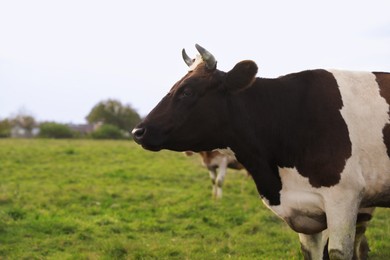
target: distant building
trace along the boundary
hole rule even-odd
[[[72,130],[82,135],[87,135],[93,132],[97,128],[97,124],[67,124],[68,127]]]
[[[29,130],[25,128],[18,124],[15,124],[11,129],[11,137],[16,138],[29,138],[34,137],[38,135],[40,130],[38,124],[35,124],[31,130]]]
[[[34,125],[30,132],[29,130],[23,127],[18,123],[17,123],[12,126],[11,131],[11,137],[16,138],[28,138],[35,137],[39,134],[40,130],[40,128],[39,124],[34,124]],[[103,124],[99,122],[100,123],[92,124],[74,124],[72,123],[68,124],[64,124],[68,127],[73,131],[83,136],[87,135],[91,133],[97,129]]]

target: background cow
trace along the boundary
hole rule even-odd
[[[390,125],[389,114],[390,92],[390,73],[355,72],[331,70],[313,70],[290,74],[275,79],[255,78],[259,67],[252,61],[243,61],[238,63],[228,72],[217,70],[215,57],[197,44],[196,46],[201,55],[192,61],[183,50],[183,58],[190,67],[189,72],[173,86],[169,92],[144,120],[132,132],[135,140],[145,148],[154,151],[165,149],[177,151],[202,151],[229,148],[234,152],[236,157],[251,174],[264,203],[298,233],[304,254],[306,259],[322,259],[324,246],[328,239],[329,259],[351,259],[354,254],[354,244],[359,243],[360,233],[355,237],[355,229],[369,220],[371,207],[390,207]]]
[[[208,169],[212,184],[212,196],[218,199],[222,197],[222,193],[223,195],[222,189],[226,173],[228,168],[238,170],[244,169],[243,165],[238,162],[234,156],[228,154],[224,154],[216,150],[212,151],[202,151],[198,153],[201,157],[203,166],[204,166]],[[187,151],[184,153],[188,156],[193,155],[193,152]]]

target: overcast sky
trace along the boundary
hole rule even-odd
[[[212,1],[208,0],[186,1],[175,0],[155,1],[77,1],[0,0],[0,119],[10,117],[22,111],[30,113],[39,121],[48,121],[82,123],[92,107],[100,101],[112,98],[131,105],[143,116],[147,114],[178,79],[186,73],[187,68],[181,57],[181,49],[185,47],[190,57],[196,54],[194,44],[198,43],[213,53],[218,61],[218,68],[225,71],[231,69],[239,60],[252,59],[258,64],[260,77],[274,77],[301,70],[317,68],[332,68],[375,71],[390,71],[390,1],[331,0],[323,1],[251,1],[247,0],[233,1]]]

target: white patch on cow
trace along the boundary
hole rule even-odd
[[[201,56],[202,55],[197,54],[195,59],[192,65],[190,66],[188,71],[192,71],[195,70],[196,67],[203,62],[203,60]]]
[[[341,175],[340,183],[330,188],[326,198],[326,208],[330,238],[329,239],[329,248],[341,252],[345,252],[348,258],[352,256],[352,251],[356,218],[359,207],[364,207],[365,202],[375,203],[375,196],[381,196],[380,193],[385,192],[390,182],[390,161],[388,157],[383,139],[383,128],[389,122],[388,109],[388,105],[383,97],[379,93],[380,90],[374,74],[365,72],[351,72],[339,71],[333,70],[333,74],[338,84],[343,103],[343,106],[340,112],[347,125],[350,139],[352,144],[352,155],[347,161],[344,169]]]
[[[294,168],[279,168],[279,173],[282,183],[282,189],[280,192],[280,196],[281,204],[277,206],[270,206],[267,200],[263,198],[263,202],[276,214],[287,222],[294,229],[299,232],[309,232],[306,230],[314,230],[311,232],[319,232],[324,229],[323,223],[318,223],[317,218],[319,218],[325,213],[324,198],[324,194],[328,188],[314,188],[309,182],[308,178],[304,177]],[[298,215],[302,217],[297,218]],[[312,218],[307,216],[312,216]]]
[[[390,161],[388,157],[383,139],[383,128],[389,122],[388,105],[385,100],[380,94],[380,90],[374,74],[365,72],[349,72],[332,70],[331,72],[337,80],[342,98],[343,106],[341,113],[347,125],[352,146],[352,156],[349,160],[353,160],[354,176],[351,176],[352,180],[361,177],[365,188],[364,198],[372,198],[379,193],[388,187],[390,180]]]
[[[215,150],[224,155],[228,156],[228,157],[233,159],[236,160],[237,160],[237,159],[233,150],[229,147],[228,147],[224,149],[215,149]]]
[[[342,178],[339,184],[331,187],[326,187],[314,188],[309,182],[308,178],[304,177],[294,168],[278,168],[282,183],[282,189],[280,193],[281,204],[277,206],[271,206],[263,198],[263,202],[276,214],[287,222],[293,230],[299,233],[308,234],[315,236],[321,231],[327,232],[331,231],[332,237],[330,241],[329,248],[339,250],[343,252],[352,248],[353,237],[350,236],[354,234],[357,213],[361,195],[360,191],[361,187],[359,179],[355,180],[352,172],[353,161],[348,161],[345,170],[342,174]],[[320,239],[317,246],[310,249],[313,255],[319,255],[322,253],[320,249],[325,242]],[[301,235],[301,243],[308,245],[308,239],[314,239],[313,244],[316,239]]]

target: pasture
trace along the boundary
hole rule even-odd
[[[157,153],[145,151],[131,141],[54,140],[40,139],[29,140],[3,139],[0,144],[0,259],[302,259],[297,235],[261,203],[253,182],[244,173],[229,171],[224,184],[224,197],[219,201],[211,199],[211,185],[207,171],[200,165],[198,156],[187,157],[179,153],[164,151]],[[378,208],[367,233],[371,248],[370,259],[390,259],[390,210]]]

